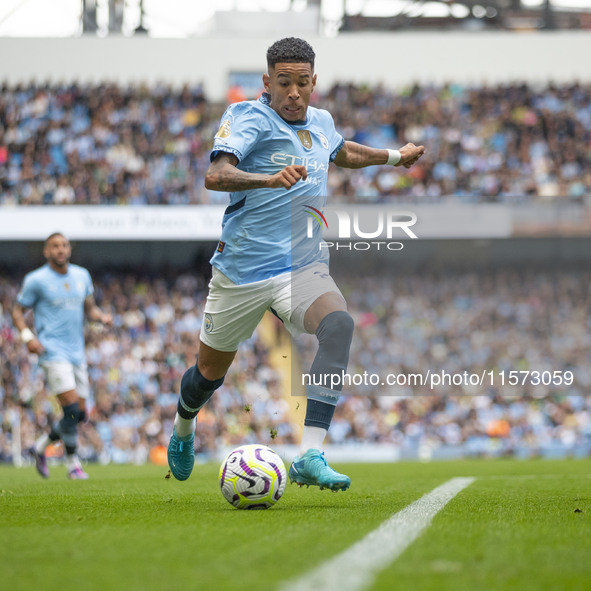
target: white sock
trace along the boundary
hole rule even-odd
[[[35,445],[35,451],[39,454],[44,454],[45,451],[51,442],[49,438],[48,434],[43,434],[36,440]]]
[[[319,427],[309,426],[304,426],[301,444],[300,447],[300,455],[311,449],[322,449],[323,443],[328,431],[325,429]]]
[[[194,433],[196,428],[196,417],[190,419],[186,419],[182,417],[177,413],[175,418],[174,425],[176,432],[179,437],[185,437],[189,435]]]
[[[81,467],[80,463],[76,454],[66,454],[65,457],[65,464],[68,471],[70,471],[77,467]]]

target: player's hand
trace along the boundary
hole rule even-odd
[[[79,398],[78,403],[79,408],[79,412],[78,423],[87,424],[89,419],[86,407],[86,403],[85,399],[81,398]]]
[[[44,351],[45,350],[43,346],[36,337],[32,339],[26,345],[29,352],[37,355],[41,355]]]
[[[109,313],[102,313],[100,320],[101,323],[106,326],[112,326],[113,322],[113,318],[111,314]]]
[[[300,179],[307,179],[307,169],[302,165],[290,165],[287,166],[277,173],[271,176],[268,184],[266,185],[270,188],[283,188],[288,189],[295,185]]]
[[[407,143],[404,147],[400,148],[401,160],[394,166],[403,166],[409,168],[420,159],[425,152],[424,145],[416,146],[412,143]]]

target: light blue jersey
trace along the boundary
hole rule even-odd
[[[229,106],[223,116],[220,128],[214,139],[212,159],[220,152],[235,154],[239,161],[237,168],[248,173],[273,175],[288,165],[302,165],[307,168],[308,179],[298,181],[291,189],[255,189],[230,193],[230,206],[225,211],[222,226],[222,237],[210,262],[235,283],[243,284],[270,278],[291,270],[296,270],[314,262],[326,259],[326,250],[318,247],[322,229],[318,223],[313,228],[314,238],[310,239],[307,232],[310,207],[321,211],[326,202],[328,167],[344,143],[342,136],[336,131],[332,117],[327,111],[308,106],[306,121],[297,124],[285,122],[269,105],[269,95],[264,94],[259,100],[236,103]]]
[[[45,351],[41,357],[41,361],[65,361],[76,365],[85,362],[85,347],[83,330],[84,324],[84,300],[94,292],[90,275],[86,269],[70,263],[66,274],[61,274],[53,270],[48,264],[28,273],[25,277],[21,290],[17,296],[17,301],[21,306],[33,308],[36,334]]]

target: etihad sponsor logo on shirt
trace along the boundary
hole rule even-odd
[[[328,165],[318,160],[300,156],[278,152],[271,155],[271,161],[275,164],[282,166],[282,167],[292,165],[301,165],[305,166],[308,172],[327,174],[328,170]]]
[[[59,308],[63,310],[70,310],[79,309],[83,303],[83,301],[79,296],[78,298],[72,297],[64,297],[60,298],[55,298],[51,300],[51,305],[56,308]]]
[[[231,134],[231,123],[229,119],[225,119],[222,123],[218,131],[215,136],[217,138],[223,139],[228,138]]]

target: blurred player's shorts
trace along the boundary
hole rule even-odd
[[[45,373],[50,394],[54,395],[58,395],[68,391],[75,390],[80,398],[88,399],[89,391],[89,381],[87,367],[86,363],[77,365],[68,362],[56,361],[47,361],[42,363],[42,367]]]

